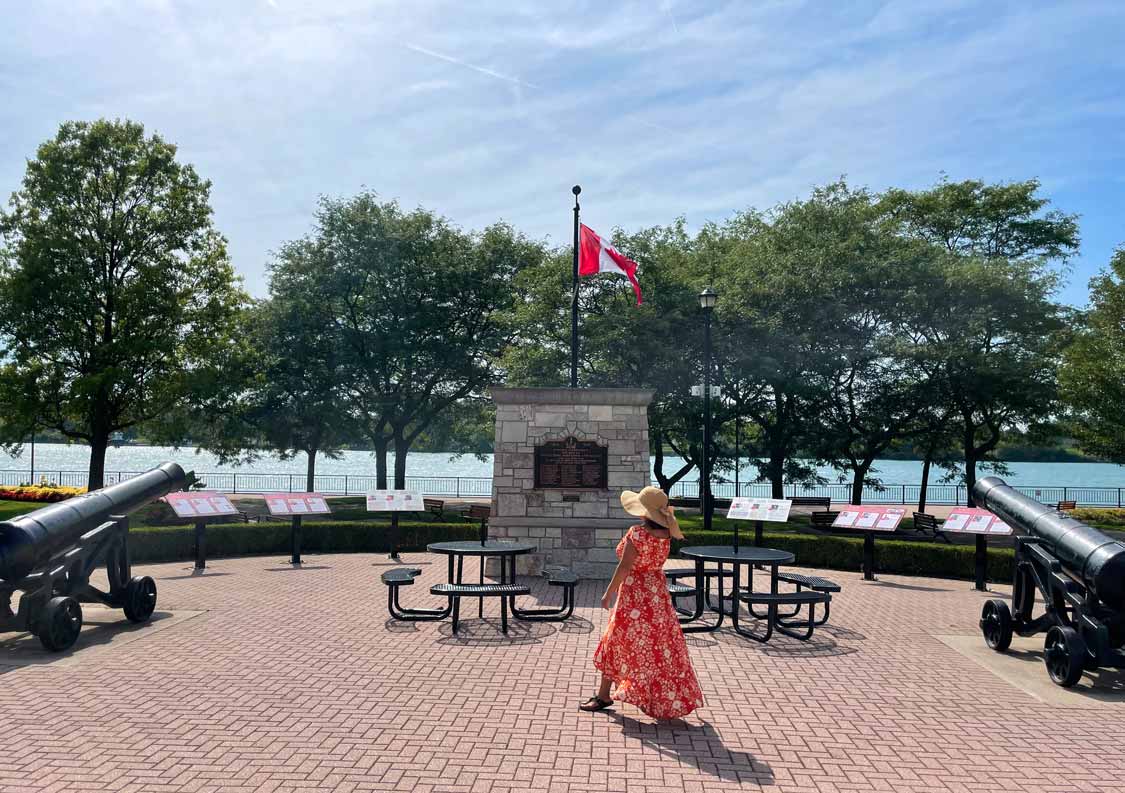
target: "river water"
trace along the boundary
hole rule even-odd
[[[280,460],[275,456],[266,456],[251,464],[238,466],[221,466],[212,454],[201,451],[152,446],[124,446],[107,450],[106,471],[143,471],[170,460],[198,473],[220,472],[255,473],[288,473],[304,475],[306,468],[305,456],[301,454],[290,460]],[[1125,487],[1125,468],[1110,463],[1041,463],[1015,462],[1007,464],[1011,471],[1003,477],[1011,485],[1058,487]],[[410,453],[407,464],[407,475],[417,477],[430,476],[491,478],[492,473],[491,454],[483,460],[470,456],[451,457],[448,453]],[[55,478],[60,471],[86,472],[90,450],[80,445],[40,443],[35,446],[35,476],[45,474]],[[371,452],[347,451],[338,459],[318,459],[317,474],[374,476],[376,463]],[[877,460],[875,475],[887,484],[916,484],[921,481],[921,461]],[[0,471],[30,473],[30,447],[25,446],[20,456],[12,457],[0,452]],[[756,469],[744,465],[741,478],[744,483],[756,477]],[[822,468],[820,473],[830,481],[836,481],[839,473],[830,468]],[[676,470],[680,463],[678,457],[665,458],[667,471]],[[936,484],[941,472],[933,471],[930,482]],[[723,472],[723,477],[733,482],[733,472]],[[686,478],[690,481],[696,478],[694,472]]]

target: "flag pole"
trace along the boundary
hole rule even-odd
[[[577,388],[578,382],[578,301],[579,275],[579,212],[580,208],[578,198],[582,188],[578,185],[574,185],[572,189],[575,199],[574,210],[573,239],[572,293],[571,316],[571,351],[570,388]]]

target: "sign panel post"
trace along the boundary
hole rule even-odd
[[[195,570],[202,571],[206,569],[206,524],[208,518],[224,515],[239,514],[226,495],[213,491],[183,491],[169,494],[163,498],[169,504],[177,516],[194,519]]]
[[[875,573],[874,545],[876,532],[895,532],[905,513],[905,509],[897,507],[849,505],[842,510],[833,522],[834,527],[864,531],[863,572],[865,580],[876,580]]]
[[[390,512],[391,524],[389,534],[389,543],[391,550],[389,558],[394,561],[401,561],[399,553],[399,512],[413,512],[421,510],[424,505],[421,495],[414,491],[400,490],[373,490],[366,495],[366,506],[368,511],[375,512]]]
[[[291,518],[291,556],[290,563],[295,566],[301,566],[301,541],[302,519],[304,515],[330,514],[330,509],[324,495],[317,493],[297,493],[289,494],[271,493],[266,495],[266,506],[272,516],[287,516]]]
[[[975,535],[974,578],[975,589],[979,591],[987,591],[987,536],[992,535],[1008,535],[1012,533],[1011,527],[987,510],[979,508],[959,507],[952,509],[942,525],[941,532],[968,533]]]
[[[737,552],[739,544],[739,525],[737,521],[744,520],[753,520],[755,524],[755,546],[761,546],[763,541],[763,522],[776,522],[783,523],[787,522],[792,503],[790,500],[746,497],[736,497],[731,500],[731,504],[726,517],[735,521],[734,538],[734,548]]]

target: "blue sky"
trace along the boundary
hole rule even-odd
[[[233,261],[253,294],[265,293],[264,267],[280,242],[306,234],[318,194],[349,195],[367,186],[408,206],[425,205],[472,229],[502,219],[559,245],[570,238],[571,184],[583,184],[583,220],[600,231],[665,223],[682,214],[693,227],[754,205],[764,209],[841,175],[872,188],[928,186],[940,176],[1010,180],[1038,177],[1057,208],[1081,214],[1083,245],[1061,297],[1082,306],[1088,281],[1125,237],[1125,2],[1049,2],[734,2],[548,3],[247,0],[83,2],[6,2],[0,46],[0,195],[16,190],[28,156],[66,120],[129,116],[179,145],[181,157],[212,182],[216,225],[229,239]]]

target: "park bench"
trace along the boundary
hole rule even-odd
[[[831,499],[826,496],[794,496],[790,500],[793,507],[802,507],[821,508],[825,511],[829,511],[831,504]]]
[[[543,570],[549,586],[558,587],[563,590],[563,602],[558,608],[553,607],[537,609],[520,609],[515,607],[513,602],[513,613],[518,619],[532,621],[563,621],[569,618],[573,612],[575,601],[575,588],[579,580],[578,575],[566,567],[550,567]]]
[[[815,613],[817,604],[824,605],[826,612],[832,596],[826,591],[805,590],[785,593],[751,592],[743,591],[739,593],[739,600],[745,603],[752,614],[759,619],[766,621],[765,635],[761,636],[739,631],[744,635],[762,642],[768,641],[775,627],[779,632],[802,641],[808,640],[812,635],[815,627],[822,624],[827,617],[817,620]],[[794,611],[787,615],[778,615],[778,607],[783,605],[795,606]],[[764,614],[760,614],[754,610],[754,605],[766,605],[768,611]],[[807,616],[803,621],[794,619],[802,609],[807,609]]]
[[[527,585],[513,584],[492,584],[440,583],[430,587],[430,594],[449,598],[452,609],[452,630],[455,635],[458,631],[460,598],[467,597],[485,598],[490,597],[499,597],[501,604],[501,617],[502,633],[508,634],[508,605],[511,597],[530,594],[530,589]]]
[[[1057,502],[1055,509],[1060,512],[1075,510],[1077,507],[1077,502],[1074,500],[1062,500]]]
[[[795,585],[795,591],[799,593],[806,589],[831,595],[842,591],[840,585],[830,580],[816,576],[808,576],[800,573],[786,572],[778,574],[778,581]],[[824,603],[824,612],[822,618],[814,624],[822,625],[830,618],[830,599]],[[796,616],[799,610],[799,606],[792,614],[782,616],[785,620]]]
[[[423,498],[424,510],[440,518],[443,514],[444,510],[444,501],[439,499]]]
[[[480,520],[480,537],[482,543],[486,542],[488,537],[488,521],[491,513],[491,509],[490,505],[472,504],[464,514],[470,520]]]
[[[674,602],[678,598],[696,595],[696,586],[682,583],[680,579],[687,578],[694,579],[696,574],[693,568],[665,571],[668,592]],[[706,568],[704,572],[705,589],[704,595],[708,608],[717,612],[719,607],[712,603],[712,584],[715,578],[733,578],[733,571],[729,569],[720,570],[713,568]],[[676,605],[676,611],[686,616],[693,613]],[[725,596],[728,600],[730,596]]]
[[[678,497],[669,499],[669,505],[679,508],[701,509],[701,498]],[[717,511],[722,510],[729,509],[731,505],[731,499],[719,498],[712,497],[713,508]]]
[[[677,612],[685,616],[690,616],[693,612],[679,606],[676,601],[681,597],[695,596],[697,591],[694,585],[685,584],[680,582],[680,578],[689,577],[695,578],[695,569],[684,569],[682,570],[673,570],[665,572],[667,590]]]
[[[840,512],[832,511],[827,511],[823,512],[814,512],[810,513],[810,524],[812,528],[817,529],[831,531],[833,528],[832,524],[838,516]]]
[[[423,573],[420,568],[394,568],[384,572],[381,576],[382,583],[386,585],[388,590],[388,608],[392,618],[401,621],[429,621],[442,619],[448,614],[448,610],[416,609],[406,609],[399,603],[399,591],[401,587],[413,585],[415,578]]]
[[[913,525],[915,530],[922,534],[930,532],[935,540],[939,537],[947,542],[952,542],[939,528],[941,522],[936,516],[925,513],[913,512]]]

